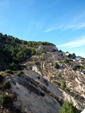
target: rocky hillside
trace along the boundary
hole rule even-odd
[[[76,112],[82,111],[85,107],[85,60],[84,58],[81,62],[74,59],[76,59],[76,55],[72,54],[68,55],[60,50],[57,49],[55,45],[47,42],[28,42],[20,40],[11,36],[0,34],[0,62],[0,113],[58,113],[61,109],[63,104],[68,101],[73,103],[79,111]]]

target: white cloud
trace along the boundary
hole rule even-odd
[[[42,32],[48,32],[59,29],[60,30],[65,30],[70,29],[75,30],[80,29],[85,27],[85,23],[81,23],[83,24],[75,25],[61,25],[63,26],[52,27]]]
[[[67,29],[71,29],[71,28],[75,30],[76,29],[80,29],[85,27],[85,23],[77,25],[70,25],[63,28]]]
[[[48,32],[59,29],[62,30],[63,28],[63,26],[58,26],[56,27],[52,27],[42,32]]]
[[[85,45],[85,36],[79,38],[81,38],[81,39],[70,42],[57,46],[59,47],[64,47],[73,48],[83,46]]]
[[[78,29],[85,27],[85,24],[82,24],[78,26],[75,28]]]
[[[57,29],[53,28],[49,28],[51,29],[48,29],[42,32],[49,32]]]

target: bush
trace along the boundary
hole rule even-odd
[[[10,98],[4,93],[2,93],[2,95],[0,97],[0,105],[4,106],[8,104],[10,102]]]
[[[67,58],[65,58],[64,61],[64,63],[69,63],[69,59]]]
[[[46,63],[51,63],[51,60],[47,60],[49,61],[46,61]]]
[[[11,87],[10,83],[7,79],[1,86],[1,89],[10,89]]]
[[[16,70],[17,69],[17,65],[13,62],[12,64],[11,62],[10,69],[12,70]]]
[[[46,53],[46,51],[45,50],[41,50],[40,53]]]
[[[20,76],[24,73],[21,71],[20,71],[16,74],[19,76]]]
[[[34,63],[36,61],[36,57],[35,57],[32,58]]]
[[[0,82],[2,82],[4,78],[1,74],[0,77]]]
[[[61,83],[61,89],[63,89],[63,91],[66,87],[66,82],[63,80]]]
[[[77,70],[77,67],[75,66],[72,67],[73,70]]]
[[[85,69],[85,65],[83,65],[83,69]]]
[[[41,62],[43,60],[45,60],[45,58],[46,58],[44,54],[42,54],[42,56],[40,58]]]
[[[61,61],[60,59],[59,63],[63,63],[62,59]]]
[[[8,70],[5,70],[5,73],[13,74],[13,71],[9,70],[11,69],[6,69]]]
[[[74,52],[72,55],[74,60],[76,56]]]
[[[83,68],[83,66],[77,65],[75,66],[73,66],[72,69],[75,70],[82,70]]]
[[[54,64],[54,68],[58,69],[59,67],[59,65],[56,61]]]
[[[36,54],[36,51],[33,47],[31,50],[31,54],[34,55]]]
[[[53,79],[51,82],[53,83],[57,83],[57,81]]]
[[[67,87],[64,89],[68,92],[70,92],[70,89]]]
[[[42,91],[41,94],[41,96],[45,97],[43,96],[45,96],[45,92]]]
[[[80,113],[77,109],[77,108],[73,106],[73,103],[69,102],[65,102],[62,107],[60,111],[58,112],[63,113]]]

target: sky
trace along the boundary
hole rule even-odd
[[[85,0],[0,0],[0,32],[4,34],[11,35],[20,39],[28,41],[47,41],[55,44],[58,49],[63,51],[66,52],[75,53],[75,54],[80,56],[85,57]]]

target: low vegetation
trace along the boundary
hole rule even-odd
[[[34,57],[32,59],[34,63],[36,61],[36,57]]]
[[[0,87],[2,89],[10,89],[11,87],[11,85],[9,81],[7,79]]]
[[[85,69],[85,65],[83,65],[83,69]]]
[[[45,50],[41,50],[40,53],[46,53],[46,51]]]
[[[80,113],[79,109],[78,111],[77,109],[73,104],[72,102],[65,102],[62,107],[59,113]]]
[[[69,63],[69,59],[67,58],[65,58],[64,61],[64,63]]]
[[[13,70],[17,70],[18,67],[17,66],[13,61],[10,65],[10,69]]]
[[[44,97],[45,96],[45,92],[41,91],[41,96]]]
[[[40,42],[32,41],[28,41],[30,42],[27,42],[28,47],[35,47],[36,48],[40,45],[54,45],[54,44],[47,42],[42,42],[38,41]]]
[[[65,91],[70,92],[70,90],[67,86],[65,89]]]
[[[17,76],[21,77],[20,76],[24,73],[22,71],[18,71]]]
[[[2,93],[0,97],[0,104],[1,106],[5,106],[11,101],[9,97],[4,93]]]
[[[61,85],[61,89],[64,90],[65,90],[66,86],[66,82],[63,80],[62,79]]]
[[[59,65],[56,61],[54,64],[54,68],[57,69],[59,68]]]
[[[45,54],[42,54],[40,58],[40,61],[42,61],[46,59]]]
[[[73,59],[77,58],[76,57],[75,53],[72,54]]]
[[[13,71],[9,69],[5,70],[5,73],[13,74]]]
[[[77,66],[73,66],[72,69],[75,70],[80,70],[84,69],[84,66],[76,65]]]
[[[57,81],[53,79],[52,81],[51,79],[51,82],[56,84],[57,82]]]
[[[58,62],[62,64],[64,62],[61,60]]]

